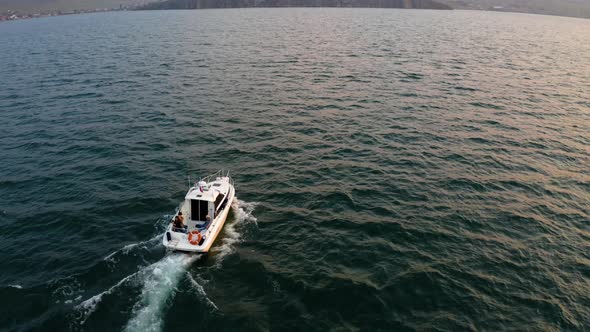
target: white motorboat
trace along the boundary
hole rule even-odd
[[[179,251],[205,253],[209,251],[215,240],[218,236],[225,223],[232,205],[235,195],[235,189],[233,184],[233,180],[229,177],[229,172],[220,171],[212,175],[206,177],[195,183],[191,187],[191,181],[189,177],[189,189],[182,204],[168,226],[163,238],[163,244],[167,249]],[[184,219],[185,228],[176,228],[174,221],[181,212]]]

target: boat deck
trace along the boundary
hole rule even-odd
[[[171,221],[164,236],[163,243],[166,248],[173,250],[192,252],[207,252],[210,248],[220,232],[228,216],[235,194],[232,182],[228,175],[221,177],[217,177],[212,181],[208,183],[201,181],[190,188],[185,196],[185,200],[179,210],[186,217],[184,222],[187,227],[187,233],[175,229]],[[216,206],[215,216],[213,220],[209,222],[202,220],[193,220],[189,218],[191,211],[191,202],[193,200],[210,202]],[[190,244],[189,239],[190,232],[198,231],[203,239],[199,244]],[[178,214],[177,212],[172,219],[173,220]],[[195,233],[193,236],[198,237]]]

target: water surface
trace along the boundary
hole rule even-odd
[[[584,330],[590,328],[590,20],[502,13],[361,9],[249,9],[233,10],[126,12],[48,18],[0,23],[0,329],[11,331],[178,331],[211,330],[221,331],[434,330]],[[186,192],[186,176],[203,174],[220,168],[233,170],[238,196],[230,221],[209,256],[167,255],[160,243],[164,226]]]

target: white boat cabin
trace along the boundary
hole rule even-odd
[[[198,182],[194,186],[190,187],[180,208],[178,213],[174,215],[165,234],[163,241],[164,246],[169,249],[176,250],[194,252],[207,252],[215,240],[222,228],[226,220],[235,195],[235,190],[233,186],[233,182],[228,174],[218,173],[220,176],[210,176]],[[173,222],[180,212],[182,212],[185,228],[176,228]]]
[[[227,196],[229,192],[229,181],[223,181],[223,178],[217,178],[214,182],[208,183],[201,181],[189,190],[185,197],[185,216],[185,223],[188,227],[190,231],[196,228],[208,227],[207,223],[213,221],[225,207],[227,203]]]

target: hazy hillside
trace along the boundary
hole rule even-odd
[[[458,9],[496,10],[503,11],[520,12],[542,14],[590,18],[590,0],[438,0]]]
[[[362,7],[385,8],[407,8],[430,9],[451,9],[449,6],[432,0],[169,0],[152,3],[142,8],[145,9],[189,9],[212,8],[233,8],[256,7]]]
[[[132,6],[150,4],[147,8],[154,9],[181,8],[216,8],[239,7],[272,7],[295,6],[325,6],[329,7],[338,6],[361,7],[412,8],[429,8],[444,9],[447,5],[453,8],[460,9],[494,10],[568,16],[590,18],[590,0],[162,0],[14,0],[0,0],[0,13],[10,10],[27,13],[35,13],[51,11],[62,11],[87,10],[105,8],[116,8],[120,6]]]
[[[0,13],[10,10],[30,13],[34,13],[46,11],[61,11],[86,10],[104,8],[113,8],[121,6],[119,5],[128,6],[138,4],[144,4],[150,1],[147,0],[0,0]]]

